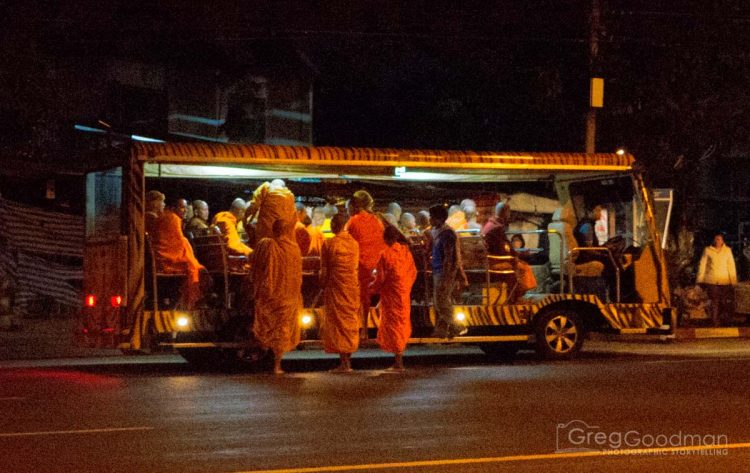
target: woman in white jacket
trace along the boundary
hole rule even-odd
[[[712,319],[715,326],[722,324],[727,325],[731,323],[734,310],[734,287],[737,282],[735,263],[731,249],[725,245],[722,233],[715,233],[712,245],[705,248],[701,258],[696,282],[706,287],[711,304]]]

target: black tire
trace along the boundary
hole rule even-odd
[[[547,359],[568,359],[573,357],[582,349],[584,337],[584,328],[580,317],[574,312],[567,310],[549,309],[539,315],[535,324],[536,350],[541,356]]]
[[[505,342],[507,343],[498,342],[500,343],[488,343],[480,344],[479,347],[487,356],[490,360],[505,361],[509,361],[514,359],[522,346],[516,343]]]

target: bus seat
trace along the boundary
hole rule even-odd
[[[548,231],[551,233],[557,233],[559,236],[553,234],[549,236],[549,252],[550,274],[559,276],[561,270],[565,276],[569,274],[576,277],[597,277],[601,276],[604,270],[604,264],[599,261],[592,261],[580,264],[576,264],[570,261],[568,251],[577,247],[577,243],[573,231],[576,220],[570,207],[566,206],[557,208],[552,215],[552,220],[548,225]]]
[[[151,239],[149,234],[145,233],[144,237],[145,275],[145,279],[150,285],[150,302],[155,313],[158,310],[160,303],[169,300],[174,302],[167,305],[175,305],[183,299],[183,291],[182,289],[185,284],[187,276],[187,269],[183,272],[164,272],[159,270]]]

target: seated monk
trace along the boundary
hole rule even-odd
[[[170,209],[165,210],[165,196],[160,192],[153,190],[146,193],[146,209],[145,222],[146,230],[150,237],[156,265],[158,272],[180,274],[186,274],[186,288],[185,292],[187,308],[192,308],[200,296],[200,272],[206,268],[198,262],[194,255],[193,250],[189,242],[185,237],[182,230],[182,218]]]
[[[245,213],[246,205],[245,201],[240,198],[236,198],[232,203],[229,211],[224,211],[219,213],[214,216],[212,224],[218,226],[226,242],[229,253],[233,255],[248,256],[253,252],[252,248],[244,244],[239,235],[238,228],[238,223]]]

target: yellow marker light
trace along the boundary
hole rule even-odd
[[[460,322],[464,322],[466,320],[466,316],[464,312],[457,312],[454,317],[456,321]]]
[[[176,323],[178,327],[182,327],[183,328],[188,326],[189,325],[189,321],[188,317],[182,316],[177,319]]]
[[[304,314],[301,318],[301,322],[303,326],[308,327],[312,324],[313,320],[312,316],[308,314]]]

